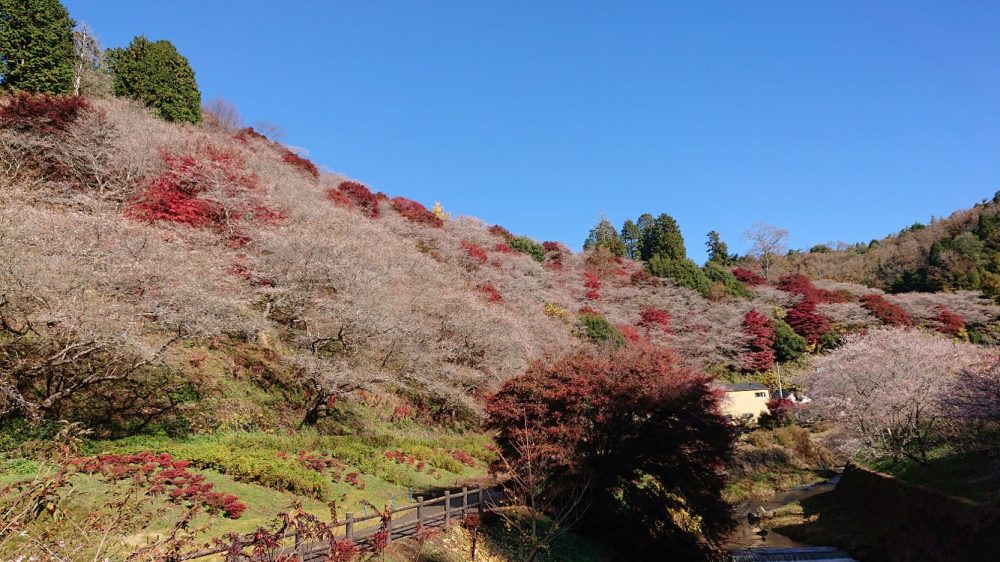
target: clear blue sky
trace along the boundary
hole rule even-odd
[[[788,228],[794,248],[832,240],[865,241],[974,203],[1000,189],[1000,2],[851,1],[601,2],[578,1],[426,2],[267,0],[64,0],[73,17],[90,23],[108,46],[124,46],[135,33],[171,40],[193,65],[205,100],[220,96],[235,104],[248,122],[266,120],[283,126],[288,144],[307,148],[315,161],[382,190],[430,203],[440,200],[448,211],[477,216],[540,240],[562,240],[576,248],[603,213],[617,224],[645,212],[668,212],[679,221],[691,256],[701,262],[706,231],[717,229],[734,250],[745,249],[739,235],[756,220]]]

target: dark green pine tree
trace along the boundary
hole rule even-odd
[[[0,75],[4,87],[9,90],[59,94],[67,94],[73,90],[73,74],[74,46],[72,32],[74,24],[64,6],[57,0],[0,0]]]
[[[600,221],[590,232],[583,246],[585,250],[595,250],[601,248],[608,250],[615,256],[624,257],[626,254],[626,247],[612,223],[605,218]]]
[[[620,237],[625,245],[626,251],[626,257],[637,260],[641,258],[642,232],[639,226],[631,220],[626,220],[622,228]]]
[[[642,259],[648,261],[657,256],[667,259],[676,260],[682,260],[686,258],[686,251],[684,245],[684,241],[677,223],[672,217],[666,214],[660,214],[649,226],[643,229],[643,238]],[[642,228],[643,219],[646,215],[640,218],[640,228]]]
[[[115,95],[138,100],[153,108],[160,117],[169,121],[201,122],[201,98],[193,71],[188,62],[169,41],[163,40],[153,42],[142,36],[134,38],[127,49],[113,49],[109,51],[108,58],[114,77],[113,90]]]
[[[721,240],[721,237],[717,231],[712,230],[707,234],[708,239],[706,243],[708,251],[708,261],[716,263],[725,266],[730,264],[732,259],[729,253],[727,244]]]

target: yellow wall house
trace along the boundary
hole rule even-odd
[[[740,383],[736,384],[726,384],[720,385],[725,392],[725,397],[722,403],[722,409],[723,413],[737,420],[756,420],[762,414],[768,411],[766,404],[770,398],[768,386],[757,383]]]

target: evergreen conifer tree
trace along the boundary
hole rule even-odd
[[[73,91],[74,74],[73,70],[74,46],[72,33],[74,25],[65,7],[57,0],[0,0],[0,74],[3,86],[9,90],[59,94],[67,94]]]
[[[180,54],[171,42],[165,40],[151,41],[144,36],[138,36],[133,39],[127,49],[110,49],[108,57],[114,76],[113,89],[115,95],[138,100],[153,108],[160,117],[169,121],[184,121],[196,123],[201,121],[201,99],[194,73],[187,59]]]

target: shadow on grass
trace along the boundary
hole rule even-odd
[[[799,503],[802,509],[801,520],[796,523],[786,523],[773,527],[774,531],[804,544],[839,547],[850,553],[859,560],[870,561],[888,560],[885,556],[885,546],[880,539],[878,525],[873,525],[867,518],[859,517],[858,513],[844,504],[833,491],[802,499]],[[783,522],[789,519],[783,518]]]

